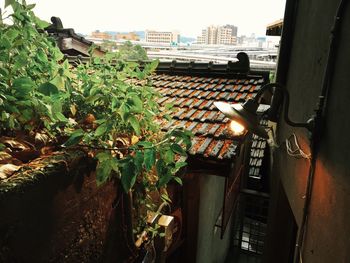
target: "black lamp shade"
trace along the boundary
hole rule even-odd
[[[259,124],[258,115],[257,117],[256,111],[259,105],[254,101],[250,99],[243,104],[229,104],[225,102],[214,102],[214,104],[226,117],[239,123],[245,127],[250,131],[255,134],[259,136],[267,139],[268,135],[264,128]]]

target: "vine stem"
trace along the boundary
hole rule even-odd
[[[132,148],[130,146],[126,147],[103,147],[95,146],[84,144],[78,144],[78,146],[82,147],[86,147],[91,149],[102,150],[109,150],[113,151],[122,150],[127,150]],[[140,149],[151,149],[164,143],[170,140],[170,138],[167,138],[151,146],[147,147],[144,147]]]

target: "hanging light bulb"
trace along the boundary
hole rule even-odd
[[[234,120],[233,119],[230,123],[230,128],[234,135],[238,136],[243,134],[245,130],[245,127],[238,122]]]
[[[256,111],[258,107],[258,103],[251,99],[249,99],[243,104],[231,104],[224,102],[214,102],[214,105],[228,118],[238,124],[232,124],[234,127],[237,126],[237,130],[239,126],[243,127],[243,130],[247,129],[253,133],[263,138],[268,138],[268,134],[262,126],[260,126]],[[234,132],[233,128],[231,128],[233,131]]]

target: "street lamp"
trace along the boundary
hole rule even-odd
[[[253,99],[248,99],[245,103],[241,104],[231,104],[224,102],[214,102],[214,104],[225,116],[231,120],[230,126],[234,134],[241,133],[246,129],[259,136],[267,139],[268,135],[265,129],[260,125],[258,117],[256,112],[259,105],[259,98],[263,95],[265,91],[275,88],[273,94],[278,99],[273,100],[269,111],[275,113],[277,108],[282,104],[284,98],[284,119],[288,125],[295,127],[301,127],[306,128],[310,133],[313,129],[314,123],[314,117],[304,123],[300,123],[291,121],[288,116],[289,100],[289,94],[287,90],[281,85],[277,83],[270,83],[265,85],[261,88]],[[269,118],[271,120],[276,120],[275,116],[270,115]]]

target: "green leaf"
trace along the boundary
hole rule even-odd
[[[100,64],[101,63],[101,59],[99,57],[95,57],[93,60],[94,63],[96,64]],[[96,47],[95,46],[95,48],[96,48]]]
[[[133,105],[132,109],[136,112],[142,112],[143,108],[143,104],[141,100],[138,96],[135,95],[131,97],[134,107]]]
[[[119,108],[118,112],[124,122],[125,122],[130,114],[130,111],[128,107],[125,103],[122,103],[120,107]]]
[[[36,25],[41,29],[43,29],[51,25],[51,24],[45,21],[40,19],[41,18],[36,17],[35,20]]]
[[[13,81],[13,87],[17,92],[19,95],[23,96],[28,95],[29,92],[33,90],[34,82],[29,78],[25,77],[21,77],[16,79]]]
[[[1,114],[1,120],[3,121],[7,121],[7,120],[10,116],[11,115],[7,112],[4,112],[4,110]]]
[[[170,146],[171,148],[171,150],[175,153],[177,153],[184,156],[187,156],[186,152],[183,149],[179,144],[175,143],[174,143]]]
[[[95,131],[95,134],[94,135],[98,137],[99,137],[105,134],[108,128],[107,124],[105,123],[104,123],[98,127]]]
[[[136,175],[135,171],[135,167],[133,162],[129,161],[122,165],[121,174],[121,182],[125,192],[128,192],[133,186],[135,184],[137,175]]]
[[[164,161],[167,163],[172,163],[174,161],[175,157],[175,155],[173,151],[169,149],[169,150],[166,151],[164,155]]]
[[[12,70],[12,71],[20,69],[22,69],[22,68],[27,66],[28,64],[28,57],[27,59],[26,54],[21,53],[19,57],[17,55],[15,62],[14,61],[14,66]]]
[[[161,177],[168,172],[168,170],[165,163],[162,159],[159,159],[156,163],[156,169],[158,177]]]
[[[112,158],[110,161],[110,164],[113,170],[119,174],[120,172],[119,168],[119,164],[116,158]]]
[[[186,166],[187,164],[187,162],[183,162],[179,161],[177,163],[176,161],[175,167],[177,170],[181,168]]]
[[[10,5],[14,4],[15,2],[15,0],[5,0],[5,8]]]
[[[97,159],[101,162],[105,161],[106,160],[111,159],[111,154],[106,152],[100,152],[102,153],[98,153],[96,156]]]
[[[10,129],[14,129],[15,127],[16,121],[13,115],[10,115],[9,119],[8,120],[8,124]]]
[[[24,109],[26,110],[22,110],[21,113],[21,117],[23,117],[24,121],[28,121],[32,119],[33,115],[33,111],[29,109]]]
[[[147,74],[151,73],[158,67],[159,61],[160,60],[154,60],[150,63],[145,65],[145,70],[143,71]]]
[[[70,67],[69,69],[70,66],[68,60],[64,60],[63,65],[62,63],[63,71],[63,75],[69,78],[70,79],[71,79],[75,76],[71,73]]]
[[[28,6],[27,4],[27,9],[31,10],[32,9],[37,5],[35,4],[29,4]]]
[[[110,159],[108,159],[98,163],[96,170],[96,181],[98,186],[106,182],[108,179],[110,175],[112,170],[112,166],[110,164]]]
[[[62,105],[61,101],[58,100],[58,98],[54,98],[56,99],[53,99],[52,108],[53,113],[62,112]]]
[[[52,119],[53,117],[52,106],[47,104],[44,104],[44,105],[47,110],[45,113]]]
[[[73,146],[74,145],[80,142],[84,135],[84,131],[81,129],[79,129],[72,133],[70,137],[62,146],[67,147]]]
[[[10,104],[6,104],[8,105],[5,104],[5,108],[6,110],[12,113],[20,113],[17,107]]]
[[[167,202],[170,203],[172,202],[168,195],[166,194],[162,194],[161,197],[162,200]]]
[[[1,39],[0,46],[4,47],[4,49],[9,49],[11,46],[11,42],[6,38],[4,37]]]
[[[153,146],[152,142],[146,141],[139,141],[137,144],[137,146],[147,147],[148,148]]]
[[[1,67],[0,70],[0,74],[5,77],[7,77],[9,73],[9,71],[5,68]]]
[[[193,137],[193,135],[190,131],[184,130],[176,129],[172,131],[171,131],[169,135],[175,137],[177,142],[179,142],[181,139],[186,146],[186,150],[190,150],[189,149],[191,146],[191,137]]]
[[[33,105],[31,100],[26,100],[23,99],[16,101],[16,106],[21,106],[27,108],[27,107],[31,107]]]
[[[112,103],[111,105],[113,112],[116,108],[116,106],[117,108],[120,103],[118,99],[114,97],[112,99]]]
[[[37,50],[37,52],[36,56],[38,60],[44,63],[47,63],[48,61],[48,59],[45,53],[42,49],[38,49],[40,50]]]
[[[9,29],[5,34],[5,35],[10,42],[11,40],[11,42],[19,35],[20,31],[15,29]]]
[[[60,112],[56,112],[54,111],[53,113],[56,119],[62,122],[65,122],[69,120]]]
[[[85,103],[94,104],[94,102],[103,97],[99,94],[98,95],[88,96],[85,101],[87,102]]]
[[[173,177],[173,178],[178,184],[182,186],[183,184],[181,178],[177,177]]]
[[[167,173],[161,177],[160,178],[158,182],[158,187],[163,187],[168,184],[171,179],[172,179],[172,176],[169,172]]]
[[[59,61],[63,59],[64,58],[64,54],[61,52],[59,48],[55,48],[53,51],[53,55],[56,61]]]
[[[2,151],[7,148],[6,147],[4,144],[0,143],[0,151]]]
[[[135,167],[138,172],[141,172],[143,163],[144,161],[144,155],[142,151],[136,151],[136,152],[133,158],[134,160]]]
[[[144,152],[144,163],[146,170],[147,171],[151,170],[151,169],[155,163],[156,158],[156,154],[155,149],[151,148],[152,149],[146,149]]]
[[[50,83],[57,87],[58,89],[63,90],[64,90],[65,86],[65,78],[61,76],[57,75],[55,78],[50,81]]]
[[[94,122],[97,124],[102,124],[108,121],[105,119],[99,119]]]
[[[47,96],[50,96],[54,94],[58,94],[59,92],[58,88],[53,84],[49,82],[47,82],[42,84],[38,87],[38,91],[43,94]]]
[[[140,136],[141,132],[140,128],[140,124],[136,117],[132,115],[133,116],[130,116],[128,120],[130,124],[134,130],[137,136]]]

